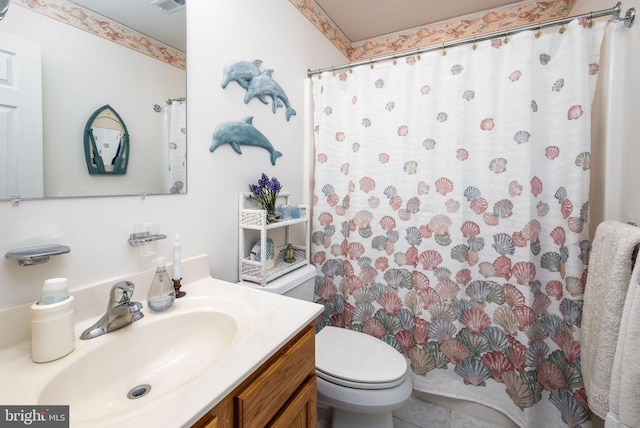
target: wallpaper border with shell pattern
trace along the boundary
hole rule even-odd
[[[181,69],[186,69],[186,56],[183,52],[150,38],[143,34],[129,28],[89,10],[85,9],[66,0],[12,0],[13,3],[95,35],[106,39]]]
[[[495,9],[463,18],[422,26],[396,33],[358,42],[351,42],[313,0],[289,0],[305,17],[307,17],[351,62],[425,47],[448,42],[453,40],[472,37],[545,21],[567,17],[577,0],[534,1],[516,6]]]

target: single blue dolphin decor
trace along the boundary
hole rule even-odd
[[[261,67],[262,61],[260,60],[254,60],[253,62],[245,61],[234,61],[226,64],[223,69],[223,80],[221,85],[224,90],[231,81],[236,81],[242,88],[247,89],[252,78],[253,78],[261,74],[260,65]]]
[[[276,165],[276,159],[282,156],[282,153],[276,150],[266,137],[253,126],[253,115],[240,121],[231,121],[222,123],[214,130],[212,138],[212,143],[209,149],[211,153],[223,144],[228,143],[237,154],[242,154],[240,145],[254,146],[262,148],[269,151],[272,165]]]
[[[269,69],[254,77],[250,81],[247,89],[247,93],[244,99],[245,104],[255,97],[262,100],[263,98],[270,97],[272,100],[272,109],[275,114],[277,109],[284,104],[286,111],[286,119],[288,122],[292,115],[296,115],[295,111],[291,106],[287,96],[279,84],[272,78],[273,70]],[[281,100],[282,104],[278,101]]]

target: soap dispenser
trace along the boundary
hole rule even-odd
[[[157,258],[157,266],[147,298],[147,305],[150,310],[154,312],[162,312],[170,308],[173,304],[175,300],[175,290],[172,283],[169,278],[166,269],[165,259],[162,257]]]

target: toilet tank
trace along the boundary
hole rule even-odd
[[[314,291],[316,272],[315,266],[311,265],[306,266],[296,269],[274,280],[267,283],[264,287],[252,282],[244,281],[237,283],[245,286],[307,301],[313,302],[314,298]]]

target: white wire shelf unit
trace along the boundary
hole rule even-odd
[[[294,270],[309,264],[309,214],[307,205],[299,205],[300,218],[286,218],[270,223],[267,219],[267,211],[259,208],[251,198],[251,193],[240,192],[239,197],[239,233],[238,237],[239,249],[239,280],[253,282],[263,286],[269,282],[282,276]],[[247,248],[248,231],[259,231],[261,249],[266,248],[269,232],[278,229],[284,229],[284,241],[276,243],[277,237],[273,244],[279,248],[278,258],[273,262],[273,267],[268,267],[270,264],[266,257],[261,256],[259,261],[253,260],[250,253],[251,248]],[[301,241],[294,243],[290,242],[290,227],[300,227],[304,237],[297,237]],[[296,261],[290,264],[284,261],[285,251],[288,243],[292,244]],[[279,193],[278,202],[284,205],[289,205],[289,193]]]

